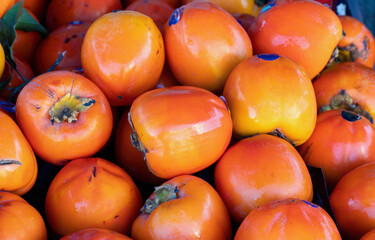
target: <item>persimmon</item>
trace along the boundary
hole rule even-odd
[[[228,104],[233,120],[234,132],[239,136],[245,137],[261,133],[272,133],[280,136],[289,141],[296,146],[300,145],[308,139],[312,133],[315,126],[317,113],[316,102],[313,86],[311,82],[303,68],[288,58],[274,54],[260,54],[245,60],[235,67],[231,73],[226,83],[223,94]]]
[[[87,228],[89,229],[84,229],[64,236],[64,237],[60,238],[60,240],[131,240],[131,238],[117,232],[106,229],[96,228]]]
[[[228,212],[223,201],[213,187],[205,181],[200,178],[190,175],[181,175],[170,180],[155,188],[154,193],[147,199],[138,216],[135,220],[132,227],[131,235],[134,240],[164,240],[187,239],[226,240],[231,239],[231,224]]]
[[[176,8],[180,6],[181,5],[180,0],[161,0],[161,1],[166,3],[170,5],[172,8]],[[139,0],[122,0],[124,1],[124,5],[127,6],[128,6]],[[142,1],[146,2],[149,0],[144,0]]]
[[[157,83],[163,68],[165,56],[163,39],[161,33],[151,18],[143,14],[136,12],[127,10],[107,14],[96,20],[90,27],[84,39],[82,50],[82,65],[86,76],[100,87],[108,99],[112,106],[117,106],[130,105],[134,99],[143,93],[154,88]]]
[[[44,19],[45,13],[49,0],[16,0],[16,2],[24,1],[23,2],[23,4],[24,8],[28,9],[34,15],[38,18],[39,21],[41,21]]]
[[[375,162],[375,129],[371,123],[365,118],[355,113],[340,109],[323,112],[318,115],[316,125],[310,138],[303,144],[299,147],[299,151],[306,163],[314,167],[318,167],[322,169],[324,174],[328,189],[331,190],[342,177],[351,170],[359,166],[369,162]]]
[[[48,162],[57,165],[63,165],[69,160],[81,157],[87,157],[91,156],[100,150],[108,140],[111,134],[113,123],[111,108],[105,96],[97,86],[89,80],[81,75],[66,71],[54,71],[40,75],[27,84],[21,91],[17,99],[16,106],[16,114],[17,122],[36,153],[39,157]]]
[[[78,21],[74,21],[66,25],[64,25],[56,29],[47,36],[39,45],[36,51],[34,61],[34,68],[37,74],[41,74],[47,71],[56,61],[61,54],[66,51],[65,55],[59,63],[54,69],[59,70],[75,69],[82,68],[81,59],[81,49],[85,34],[89,28],[90,24]]]
[[[341,240],[340,234],[334,222],[327,212],[319,206],[309,202],[298,199],[289,198],[286,199],[275,201],[265,204],[253,210],[245,219],[241,224],[235,236],[234,240],[257,240],[261,239],[266,240],[272,240],[276,239],[281,240],[313,240],[320,239]]]
[[[6,239],[29,240],[47,240],[47,232],[45,224],[43,219],[39,212],[32,206],[22,198],[17,195],[8,192],[4,192],[0,191],[0,239]]]
[[[232,217],[236,222],[241,223],[252,210],[266,203],[276,200],[287,198],[297,198],[312,202],[313,194],[313,187],[310,175],[306,166],[302,158],[292,145],[280,138],[274,136],[262,134],[252,137],[243,139],[230,147],[218,162],[215,169],[215,185],[217,190],[224,201]]]
[[[3,48],[1,44],[0,45],[0,78],[2,75],[4,70],[5,64],[5,56]]]
[[[308,0],[284,0],[282,1],[272,1],[267,4],[256,18],[255,22],[251,25],[248,31],[254,48],[254,53],[274,53],[288,57],[303,67],[311,80],[321,72],[328,62],[342,35],[342,27],[338,16],[329,8],[317,2]]]
[[[1,148],[0,155],[0,191],[8,191],[18,195],[23,195],[31,189],[35,183],[37,176],[38,170],[36,158],[32,149],[29,143],[13,119],[2,111],[0,111],[0,144]]]
[[[374,68],[375,58],[375,41],[374,37],[369,29],[361,22],[355,18],[350,16],[339,16],[342,26],[344,35],[338,44],[339,51],[340,61],[355,61],[361,63],[370,68]]]
[[[183,174],[191,174],[200,171],[216,162],[224,152],[228,146],[232,135],[232,123],[229,112],[225,104],[219,97],[208,91],[200,88],[189,86],[174,86],[174,87],[155,89],[145,93],[138,97],[133,103],[130,110],[129,120],[134,130],[132,142],[143,154],[148,167],[153,174],[161,178],[168,179]]]
[[[79,1],[75,0],[51,0],[48,5],[46,12],[46,16],[45,23],[47,30],[51,31],[61,26],[69,23],[75,21],[94,22],[96,19],[105,14],[117,10],[123,10],[122,5],[120,0],[108,0],[104,1],[98,0],[83,0]]]
[[[358,113],[368,119],[374,125],[375,107],[375,70],[367,67],[359,63],[353,62],[345,62],[332,66],[324,71],[314,80],[313,85],[316,97],[317,105],[319,112],[326,111],[332,109],[344,109]]]
[[[19,71],[19,74],[17,71],[13,70],[13,75],[9,83],[4,89],[0,91],[0,97],[2,97],[5,99],[9,99],[9,98],[14,90],[15,92],[14,88],[20,86],[20,85],[25,83],[25,81],[31,80],[35,75],[33,70],[32,68],[26,60],[21,57],[23,56],[18,56],[17,52],[13,57],[14,61],[16,64]],[[12,73],[12,70],[10,65],[7,61],[6,63],[3,74],[0,78],[0,82],[4,82],[4,81],[8,80]],[[14,96],[15,97],[18,95],[16,92]],[[9,100],[13,100],[12,101],[16,98],[12,99]]]
[[[46,217],[49,225],[56,234],[61,235],[66,235],[87,228],[104,228],[124,234],[129,234],[133,221],[136,217],[142,205],[142,199],[139,190],[129,175],[122,169],[113,163],[101,158],[82,158],[71,161],[62,168],[49,186],[45,202]]]
[[[241,25],[228,13],[212,3],[200,1],[202,2],[191,2],[175,10],[171,16],[166,26],[163,34],[166,48],[166,54],[168,62],[172,72],[178,81],[183,85],[187,85],[199,87],[218,93],[221,92],[229,75],[235,66],[245,59],[252,55],[252,46],[249,37]]]
[[[166,2],[162,0],[138,0],[126,7],[126,10],[130,10],[139,12],[151,17],[156,24],[162,33],[164,30],[165,25],[172,13],[174,9]]]
[[[176,86],[180,85],[176,78],[174,76],[170,69],[169,65],[166,62],[163,68],[163,69],[163,70],[156,86],[156,88],[160,88]]]
[[[330,203],[338,225],[343,235],[343,239],[358,239],[371,230],[375,228],[375,193],[373,190],[375,186],[375,163],[371,162],[358,167],[352,170],[341,178],[330,195]]]
[[[143,154],[134,147],[131,142],[131,135],[134,131],[131,126],[128,120],[128,110],[122,115],[116,130],[115,145],[115,155],[117,163],[133,178],[139,181],[147,183],[155,184],[159,184],[163,182],[163,180],[153,175],[148,168],[146,162],[144,161]]]

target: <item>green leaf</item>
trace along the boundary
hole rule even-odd
[[[17,30],[21,30],[26,32],[30,32],[30,31],[34,32],[38,32],[42,34],[44,37],[48,35],[48,31],[36,20],[34,19],[28,11],[24,10],[22,14],[19,18],[15,26],[15,27]]]

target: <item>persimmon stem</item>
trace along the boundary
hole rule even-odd
[[[140,210],[142,213],[149,214],[161,204],[168,201],[172,200],[177,199],[177,195],[178,191],[177,186],[172,185],[170,184],[166,184],[156,187],[155,188],[154,193],[154,197],[150,199],[147,199],[144,205]]]

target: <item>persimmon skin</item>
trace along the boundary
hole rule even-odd
[[[220,93],[224,87],[226,81],[233,68],[243,60],[251,56],[253,52],[251,42],[243,27],[228,13],[212,3],[200,1],[187,4],[180,8],[175,10],[166,26],[163,34],[166,48],[166,54],[168,62],[172,72],[176,78],[182,85],[186,85],[200,87],[216,93]],[[175,23],[173,19],[179,19]]]
[[[215,170],[215,185],[217,190],[224,201],[232,217],[237,223],[241,223],[252,210],[266,203],[276,200],[287,198],[297,198],[312,202],[313,194],[313,188],[310,175],[306,166],[302,158],[292,145],[277,137],[264,134],[251,137],[243,139],[238,142],[227,150],[217,164]]]
[[[143,94],[134,101],[130,110],[132,124],[140,142],[144,147],[145,159],[150,170],[153,174],[161,178],[168,179],[183,174],[190,174],[202,170],[217,161],[224,152],[229,144],[232,134],[232,123],[229,112],[225,104],[219,97],[208,91],[200,88],[189,86],[175,86],[173,87],[156,89]]]
[[[255,22],[250,27],[248,32],[252,42],[255,54],[264,53],[274,53],[288,57],[303,67],[311,80],[322,71],[328,62],[342,35],[342,27],[338,16],[329,8],[317,2],[308,0],[283,0],[281,1],[273,1],[263,8],[264,9],[256,18]],[[308,14],[305,13],[308,8]]]
[[[236,13],[253,14],[254,8],[254,0],[244,0],[246,1],[240,0],[233,0],[229,1],[225,0],[207,0],[210,2],[220,7],[229,13]],[[186,4],[191,2],[202,1],[200,0],[183,0],[183,4]]]
[[[13,119],[2,111],[0,111],[0,130],[1,134],[0,139],[0,144],[1,148],[0,155],[0,191],[7,191],[19,195],[23,195],[29,191],[33,186],[36,180],[38,171],[37,162],[33,151],[29,143]],[[7,162],[10,160],[15,162]]]
[[[107,229],[93,228],[87,228],[89,229],[84,229],[68,235],[63,236],[65,237],[60,238],[60,240],[111,240],[130,240],[132,239],[122,234]]]
[[[28,9],[36,18],[40,21],[44,19],[45,12],[49,1],[47,0],[23,0],[23,3],[24,8]],[[16,2],[18,2],[22,1],[22,0],[16,0]]]
[[[338,45],[339,48],[343,48],[349,45],[353,44],[357,49],[359,55],[354,61],[361,63],[370,68],[374,68],[375,58],[375,41],[374,37],[369,29],[365,25],[355,18],[350,16],[339,16],[340,21],[342,25],[343,31],[345,34],[339,42]]]
[[[374,208],[375,204],[375,193],[373,190],[375,186],[375,163],[371,162],[358,167],[352,170],[343,177],[340,180],[335,187],[330,196],[330,203],[336,218],[337,223],[340,229],[344,239],[358,239],[366,233],[374,228],[375,228],[375,212]]]
[[[213,187],[203,180],[197,177],[190,175],[182,175],[165,182],[163,185],[169,184],[176,187],[178,191],[176,199],[162,203],[149,214],[145,213],[140,213],[133,223],[131,235],[134,240],[163,240],[188,239],[227,240],[231,239],[231,226],[229,214],[222,200]],[[148,199],[153,199],[156,195],[153,193]]]
[[[66,235],[87,228],[104,228],[124,234],[129,234],[133,220],[135,219],[142,204],[142,199],[139,191],[134,182],[128,174],[118,166],[102,158],[83,158],[73,160],[64,166],[56,176],[49,187],[46,198],[45,204],[46,214],[49,225],[56,234],[61,235]]]
[[[6,239],[29,240],[47,240],[47,230],[43,219],[39,212],[22,198],[12,193],[0,191],[0,239]]]
[[[284,137],[297,146],[300,145],[308,139],[312,133],[315,126],[317,113],[315,96],[313,87],[311,82],[303,68],[288,58],[274,54],[260,54],[245,60],[235,67],[231,73],[226,83],[223,93],[230,109],[235,133],[239,136],[246,137],[261,133],[269,133],[275,131],[281,132]]]
[[[343,91],[353,99],[352,104],[358,105],[364,110],[368,112],[373,118],[375,115],[375,70],[355,62],[345,62],[332,66],[324,71],[313,81],[313,85],[316,97],[318,111],[321,111],[323,107],[329,105],[333,97]]]
[[[22,89],[17,99],[16,106],[16,114],[17,122],[36,153],[39,157],[48,162],[55,165],[63,165],[69,160],[81,157],[87,157],[91,156],[100,150],[108,140],[111,134],[113,123],[113,119],[110,105],[104,95],[96,85],[86,78],[78,74],[66,71],[54,71],[40,75],[34,79]],[[49,112],[54,104],[65,95],[70,92],[81,97],[88,97],[96,101],[87,111],[79,113],[77,121],[71,123],[64,121],[59,123],[52,121]]]
[[[288,198],[286,199],[275,201],[263,205],[253,210],[245,219],[241,224],[235,236],[234,240],[257,240],[261,239],[266,240],[272,240],[276,239],[283,240],[309,240],[322,239],[341,240],[340,234],[334,222],[327,212],[319,206],[299,199]]]
[[[85,75],[99,86],[108,99],[112,106],[119,106],[130,105],[134,99],[143,93],[154,88],[157,83],[163,68],[165,57],[163,38],[159,30],[151,18],[147,16],[137,12],[125,10],[107,14],[96,20],[90,27],[84,39],[81,56],[82,65]]]
[[[165,25],[168,20],[174,9],[166,2],[162,0],[138,0],[126,7],[126,10],[136,11],[144,14],[152,18],[162,33],[164,30]]]
[[[374,229],[368,232],[359,239],[361,240],[375,240],[375,227]]]
[[[104,1],[98,0],[84,0],[80,1],[72,0],[51,0],[48,5],[46,12],[46,16],[45,23],[47,30],[51,31],[63,25],[65,25],[73,21],[94,22],[96,19],[105,14],[117,10],[123,10],[122,5],[120,0],[108,0]]]
[[[359,166],[369,162],[375,162],[375,129],[371,123],[365,118],[353,113],[346,112],[357,119],[351,121],[344,118],[342,109],[337,109],[324,112],[318,115],[316,126],[313,133],[309,139],[303,144],[298,149],[307,164],[314,167],[322,168],[328,188],[331,191],[340,179],[351,170]]]
[[[74,22],[62,26],[56,29],[47,36],[39,45],[36,51],[34,61],[34,68],[37,74],[41,74],[46,72],[56,61],[61,54],[66,51],[65,55],[60,62],[53,70],[61,70],[76,69],[82,68],[81,59],[81,49],[84,37],[86,32],[89,28],[90,24],[82,22]]]

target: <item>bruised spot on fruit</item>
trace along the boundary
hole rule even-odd
[[[120,96],[117,96],[118,99],[122,99],[122,96],[118,95]]]
[[[64,43],[69,43],[71,39],[72,38],[67,37],[64,41]]]
[[[15,164],[18,165],[22,165],[22,163],[20,161],[16,160],[10,160],[4,159],[6,160],[0,160],[0,166],[9,165]]]
[[[94,166],[92,172],[92,176],[95,177],[96,177],[96,173],[97,169],[96,166]]]
[[[119,217],[119,215],[117,215],[113,218],[115,219]]]
[[[342,110],[341,115],[345,120],[352,122],[354,122],[361,119],[360,113],[359,115],[358,113],[356,114],[352,112],[347,111],[343,111]]]
[[[161,204],[168,201],[173,200],[178,198],[177,196],[178,190],[177,186],[175,186],[170,184],[166,184],[156,187],[155,188],[154,193],[154,197],[152,198],[147,199],[144,205],[140,210],[142,213],[149,214]]]
[[[12,203],[8,201],[9,202],[5,202],[1,204],[0,203],[0,208],[10,206],[12,205]]]
[[[343,88],[337,95],[333,96],[330,102],[330,104],[324,106],[319,109],[319,113],[330,110],[335,109],[342,109],[350,111],[359,114],[364,117],[368,119],[373,125],[374,121],[374,120],[370,113],[364,110],[359,104],[354,102],[353,98],[350,95],[349,96]]]
[[[266,54],[258,54],[257,57],[263,60],[270,61],[276,60],[280,57],[279,56],[278,54],[270,54],[264,53]]]
[[[276,5],[276,1],[274,0],[271,1],[266,5],[262,8],[259,14],[262,14],[266,12],[272,8],[272,7]]]
[[[304,203],[314,208],[318,208],[318,206],[317,205],[305,200],[302,200]]]
[[[169,26],[175,25],[180,19],[181,18],[182,10],[181,8],[178,8],[174,10],[168,22]]]

